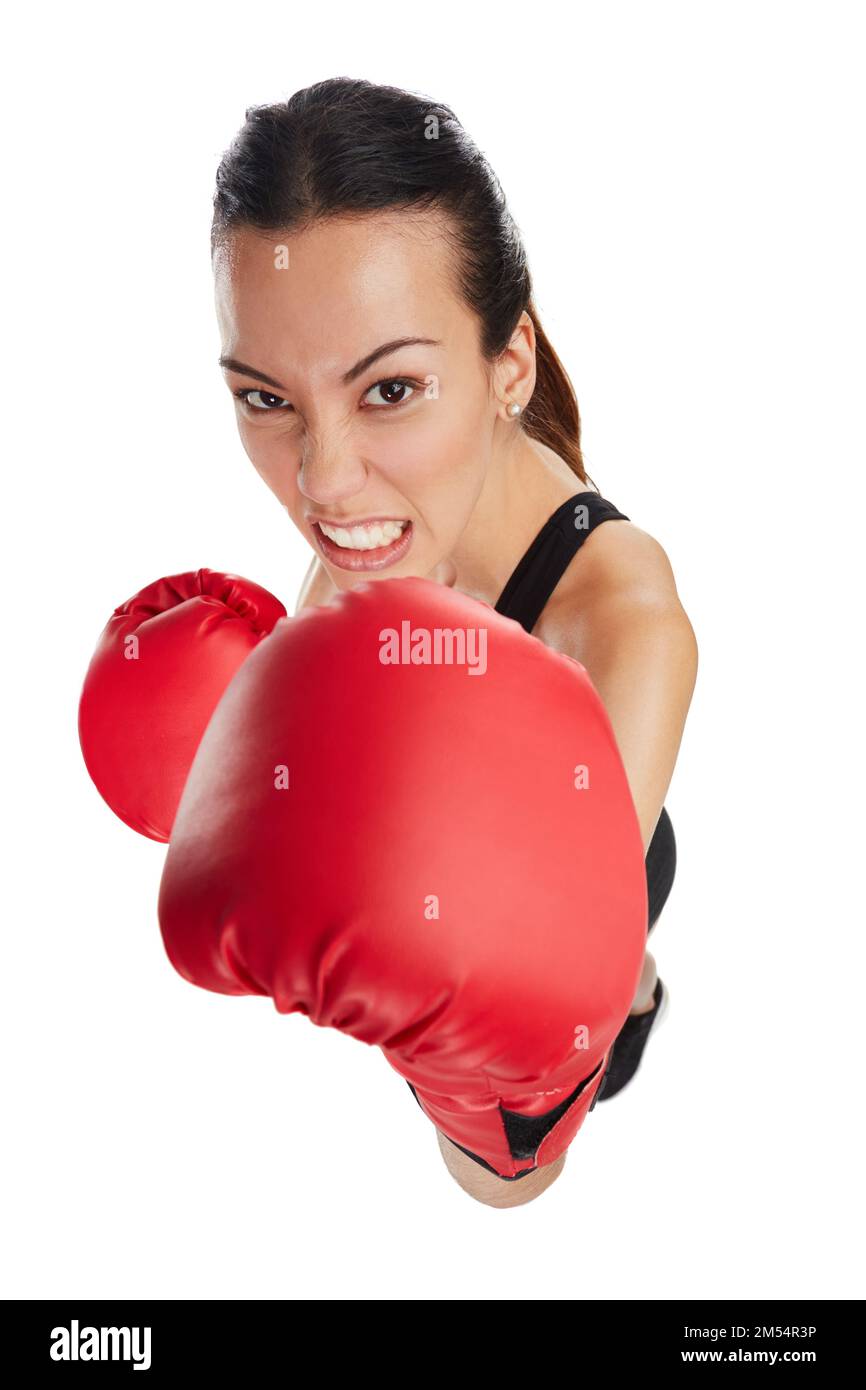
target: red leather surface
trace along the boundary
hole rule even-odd
[[[269,995],[280,1012],[298,1012],[382,1049],[391,1066],[414,1085],[424,1110],[446,1135],[481,1157],[503,1176],[514,1176],[533,1161],[512,1156],[500,1107],[530,1116],[549,1112],[603,1061],[630,1008],[640,975],[646,940],[646,881],[641,834],[609,719],[582,665],[555,652],[483,603],[424,579],[364,582],[324,606],[285,620],[246,658],[202,737],[178,810],[160,891],[160,924],[168,956],[185,980],[220,993]],[[382,633],[408,622],[411,632],[485,631],[486,671],[472,676],[466,663],[381,663]],[[601,1080],[601,1070],[539,1148],[535,1162],[551,1163],[575,1136]],[[587,767],[589,786],[575,787],[577,767]]]
[[[91,777],[106,802],[125,823],[150,838],[167,842],[189,768],[206,725],[231,679],[251,651],[287,611],[268,591],[239,576],[202,569],[159,579],[116,609],[103,631],[85,678],[79,706],[79,735],[85,762]]]

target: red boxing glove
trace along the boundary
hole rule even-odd
[[[630,1009],[641,973],[647,926],[646,876],[640,828],[608,716],[583,667],[476,600],[425,579],[370,580],[284,623],[250,656],[218,707],[200,745],[181,800],[163,875],[159,908],[164,945],[176,970],[194,984],[222,993],[271,995],[279,1012],[298,1012],[380,1047],[442,1133],[505,1178],[554,1161],[574,1138],[598,1090],[610,1048]]]
[[[204,730],[225,689],[250,652],[286,613],[284,606],[266,590],[239,576],[202,569],[160,579],[117,608],[103,631],[85,678],[79,706],[79,735],[86,766],[102,797],[125,824],[157,841],[167,841],[190,766]]]

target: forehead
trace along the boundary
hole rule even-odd
[[[225,353],[238,356],[260,353],[255,365],[266,369],[260,355],[265,352],[273,363],[288,362],[299,370],[340,370],[383,341],[410,334],[454,343],[473,334],[471,317],[455,293],[453,271],[441,220],[432,214],[408,215],[404,213],[330,219],[289,235],[239,229],[214,257],[216,304]]]

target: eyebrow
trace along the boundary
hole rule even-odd
[[[420,345],[441,346],[441,341],[422,337],[405,337],[392,340],[382,345],[361,359],[341,377],[342,384],[349,384],[362,374],[380,358],[407,346]],[[221,356],[219,360],[220,367],[257,379],[283,392],[286,388],[273,378],[229,356]]]

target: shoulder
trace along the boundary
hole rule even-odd
[[[628,520],[610,520],[598,525],[586,539],[551,598],[534,632],[537,636],[580,660],[580,650],[602,632],[612,637],[618,632],[657,628],[669,641],[678,639],[684,649],[697,645],[693,629],[680,599],[672,566],[665,549],[654,537]]]
[[[576,596],[627,594],[654,602],[679,599],[673,570],[668,556],[661,544],[652,536],[630,521],[611,520],[602,523],[589,535],[569,568],[563,588]]]

